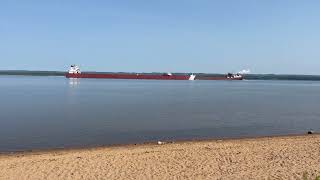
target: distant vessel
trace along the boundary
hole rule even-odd
[[[66,75],[67,78],[88,78],[109,79],[135,79],[156,80],[206,80],[242,80],[243,76],[239,74],[233,74],[229,73],[225,76],[219,77],[206,77],[196,78],[196,75],[193,74],[189,75],[174,75],[171,73],[165,73],[161,75],[157,74],[144,74],[124,73],[83,73],[81,72],[79,67],[75,65],[71,65],[70,69]]]

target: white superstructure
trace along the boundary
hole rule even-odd
[[[189,78],[189,80],[195,80],[196,76],[197,75],[191,74]]]
[[[225,76],[229,79],[236,79],[243,78],[243,76],[242,75],[238,73],[236,74],[229,73]]]
[[[79,67],[75,65],[71,65],[70,69],[69,70],[69,74],[80,74],[81,72]]]

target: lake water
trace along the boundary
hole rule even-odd
[[[311,129],[320,131],[320,81],[197,81],[175,81],[87,79],[71,80],[61,77],[7,76],[0,76],[0,152],[23,150],[104,145],[128,143],[137,143],[162,140],[167,141],[190,139],[239,137],[273,135],[304,133]]]

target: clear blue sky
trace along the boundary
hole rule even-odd
[[[190,0],[160,0],[156,1],[148,0],[56,0],[50,1],[38,0],[0,0],[0,69],[53,70],[66,70],[69,65],[74,63],[81,66],[82,70],[95,71],[124,71],[147,72],[157,71],[188,72],[217,72],[222,73],[249,68],[254,73],[275,73],[320,74],[320,0]]]

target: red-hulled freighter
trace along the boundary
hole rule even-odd
[[[225,76],[218,77],[197,77],[193,74],[189,75],[175,75],[170,73],[166,73],[161,75],[155,74],[143,74],[123,73],[81,73],[80,69],[79,67],[75,65],[71,65],[70,69],[66,75],[67,78],[89,78],[110,79],[135,79],[156,80],[242,80],[243,76],[239,74],[230,74],[230,73]]]

